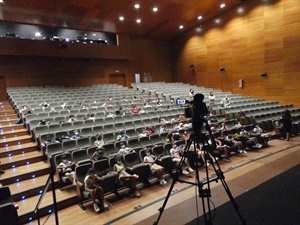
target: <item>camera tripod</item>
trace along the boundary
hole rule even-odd
[[[236,202],[227,184],[223,173],[214,155],[213,150],[216,145],[214,139],[207,121],[203,121],[206,125],[205,127],[208,132],[212,144],[209,144],[205,133],[201,133],[200,130],[202,130],[202,123],[200,127],[194,128],[194,133],[197,132],[196,134],[192,134],[187,142],[186,146],[184,150],[182,158],[177,167],[176,171],[173,175],[173,181],[163,204],[161,208],[159,208],[159,215],[157,219],[152,225],[158,225],[158,224],[166,206],[176,182],[186,183],[198,186],[198,192],[199,196],[202,200],[203,213],[204,223],[206,225],[212,225],[212,218],[210,204],[211,191],[210,187],[210,183],[215,181],[217,182],[220,180],[226,192],[238,215],[241,221],[242,225],[246,225],[246,222],[243,218],[239,210],[239,206]],[[191,165],[195,168],[196,182],[190,182],[185,180],[181,180],[179,177],[181,170],[188,155],[191,151],[190,150],[191,145],[194,145],[194,151],[192,151],[194,161]],[[216,174],[212,177],[209,177],[207,164],[204,161],[206,178],[200,181],[199,168],[199,157],[196,149],[200,149],[200,141],[203,147],[204,159],[209,159],[207,158],[213,157],[212,162],[212,166]]]

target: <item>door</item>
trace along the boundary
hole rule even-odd
[[[9,100],[7,98],[6,89],[6,85],[5,76],[1,75],[0,76],[0,101],[5,101]]]
[[[109,76],[109,80],[110,84],[116,84],[124,86],[126,86],[126,83],[125,74],[110,74]]]

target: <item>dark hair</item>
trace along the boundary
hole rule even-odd
[[[96,174],[96,170],[93,168],[89,168],[87,174],[88,175],[92,174]]]

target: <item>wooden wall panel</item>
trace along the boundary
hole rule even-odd
[[[171,81],[170,49],[168,43],[159,41],[140,39],[133,39],[127,36],[120,36],[120,46],[104,46],[76,44],[63,49],[55,42],[49,42],[0,38],[0,74],[6,75],[6,87],[19,86],[60,85],[75,86],[90,85],[100,83],[109,83],[109,74],[125,74],[127,86],[134,82],[134,73],[150,72],[153,81]]]
[[[233,9],[219,16],[221,23],[217,25],[213,20],[202,25],[200,34],[196,29],[191,30],[174,42],[174,49],[172,62],[174,66],[174,81],[187,81],[194,84],[225,90],[266,99],[272,101],[278,101],[283,104],[293,104],[297,107],[300,108],[300,34],[300,7],[299,0],[273,0],[263,4],[256,1],[248,1]],[[192,80],[186,65],[188,62],[195,65],[195,69]],[[238,86],[238,79],[244,79],[244,88],[240,89]],[[269,75],[265,78],[260,76],[264,71]],[[219,71],[219,67],[225,67],[224,73]],[[242,12],[240,7],[244,10],[242,14],[238,14],[237,11]]]

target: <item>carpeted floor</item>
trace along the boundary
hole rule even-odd
[[[240,206],[239,210],[247,225],[300,225],[300,165],[297,166],[290,169],[283,173],[260,185],[235,199]],[[216,225],[241,225],[243,224],[233,206],[232,202],[227,202],[227,203],[211,211],[213,219],[211,224]],[[187,225],[205,225],[203,216],[186,224]]]

